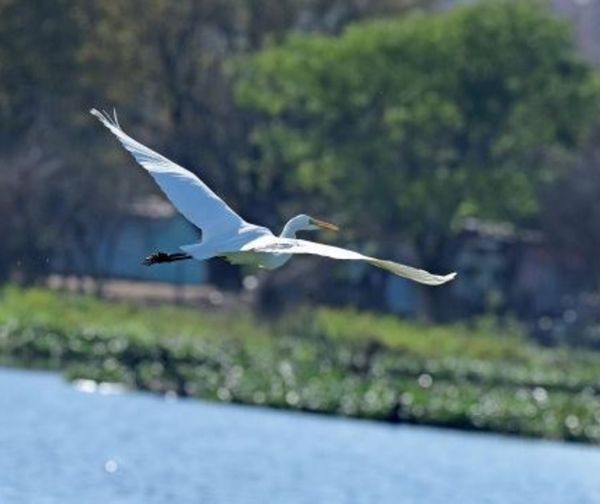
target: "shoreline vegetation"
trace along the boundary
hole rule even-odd
[[[84,296],[74,296],[43,289],[24,290],[8,286],[0,291],[0,364],[29,368],[57,369],[69,378],[122,383],[131,388],[191,397],[385,421],[430,425],[600,444],[600,353],[563,348],[545,349],[525,340],[517,323],[499,324],[487,318],[470,325],[426,326],[392,317],[326,308],[304,309],[267,323],[248,312],[218,314],[177,307],[145,307],[112,303]]]

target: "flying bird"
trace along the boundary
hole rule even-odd
[[[391,261],[368,256],[342,248],[296,238],[297,232],[322,229],[337,231],[337,226],[304,214],[297,215],[287,222],[279,236],[274,235],[268,228],[247,222],[234,211],[194,174],[147,147],[129,136],[121,129],[115,112],[112,117],[107,113],[92,109],[91,114],[98,118],[117,138],[141,166],[147,170],[171,202],[184,217],[203,231],[200,243],[179,246],[181,252],[176,253],[156,252],[145,259],[144,264],[149,265],[192,259],[201,260],[218,257],[235,264],[250,265],[271,270],[281,267],[294,255],[306,254],[350,261],[362,261],[418,283],[430,285],[441,285],[453,279],[457,274],[439,275]]]

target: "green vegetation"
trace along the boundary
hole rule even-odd
[[[338,31],[349,22],[384,14],[399,14],[411,8],[427,5],[432,0],[378,0],[346,2],[342,10],[338,0],[180,0],[148,0],[75,2],[71,0],[47,0],[40,2],[0,0],[0,162],[11,169],[0,170],[0,214],[19,217],[0,220],[0,279],[5,281],[17,271],[26,284],[47,275],[53,262],[45,259],[80,256],[86,273],[97,277],[104,255],[98,243],[106,240],[112,244],[131,202],[157,189],[112,143],[87,112],[92,107],[111,109],[117,107],[127,131],[197,173],[231,204],[259,222],[278,221],[265,188],[240,168],[239,160],[248,156],[248,115],[235,102],[233,95],[234,73],[229,71],[234,61],[260,49],[266,40],[278,41],[300,24],[315,31]],[[213,280],[228,283],[221,271]]]
[[[62,274],[83,274],[99,278],[115,252],[132,204],[157,188],[87,112],[91,106],[118,110],[126,131],[196,173],[247,220],[274,227],[299,211],[326,216],[343,225],[342,242],[364,245],[367,252],[399,257],[397,248],[411,245],[418,265],[439,273],[454,270],[455,241],[465,218],[496,219],[535,227],[540,189],[567,166],[565,159],[576,156],[591,125],[598,116],[598,72],[579,56],[567,20],[553,16],[546,3],[535,0],[493,0],[442,11],[426,9],[433,0],[261,0],[85,2],[0,0],[0,161],[11,169],[0,170],[0,214],[16,217],[0,220],[0,280],[31,284],[60,268]],[[563,209],[583,200],[578,215],[553,218],[550,236],[558,235],[556,222],[576,222],[562,229],[582,228],[580,216],[595,208],[595,191],[589,190],[588,177],[570,177],[565,180],[586,181],[589,199],[558,186]],[[240,278],[213,261],[208,264],[210,281],[230,287]],[[422,304],[441,320],[446,313],[436,313],[440,298]],[[586,248],[577,237],[566,240],[576,251]],[[333,298],[331,283],[321,281],[318,288]]]
[[[249,62],[238,84],[238,100],[263,115],[253,136],[263,158],[256,168],[262,181],[280,178],[283,165],[289,186],[344,210],[336,221],[348,220],[361,240],[377,239],[378,247],[392,249],[400,243],[411,243],[420,264],[430,271],[452,270],[454,239],[466,217],[499,219],[518,224],[537,217],[539,190],[556,177],[561,167],[558,161],[577,149],[597,115],[600,92],[598,75],[583,62],[573,46],[568,25],[535,2],[499,0],[436,14],[411,14],[402,18],[356,24],[337,37],[310,34],[290,37],[286,43],[261,51]],[[435,318],[440,307],[433,289],[430,310]]]
[[[75,297],[43,290],[23,290],[7,288],[0,292],[0,357],[5,364],[66,369],[69,376],[122,382],[132,387],[158,392],[173,391],[181,395],[399,422],[408,422],[600,443],[600,355],[563,349],[541,349],[523,339],[517,324],[500,327],[486,319],[470,328],[463,325],[432,327],[348,310],[308,309],[270,323],[258,320],[248,313],[210,314],[182,308],[155,308],[118,305],[85,297]]]

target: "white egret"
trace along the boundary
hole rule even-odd
[[[296,238],[296,233],[300,231],[322,229],[337,230],[337,226],[303,214],[297,216],[288,221],[280,235],[276,236],[267,228],[246,222],[195,175],[130,137],[121,129],[115,113],[112,117],[93,108],[90,112],[99,119],[117,138],[121,143],[150,174],[168,198],[183,216],[202,231],[202,237],[199,243],[181,246],[182,253],[173,254],[158,252],[145,259],[144,264],[149,265],[189,259],[204,260],[215,257],[223,258],[235,264],[247,264],[271,270],[282,266],[295,254],[309,254],[341,260],[361,261],[389,271],[399,276],[427,285],[441,285],[453,279],[457,274],[439,275],[394,262],[364,255],[350,250]]]

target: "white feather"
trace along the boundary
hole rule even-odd
[[[408,279],[427,285],[440,285],[455,278],[456,272],[442,276],[391,261],[371,257],[350,250],[286,236],[295,236],[296,231],[316,229],[315,224],[334,230],[334,226],[302,214],[290,220],[284,229],[283,237],[276,237],[268,229],[246,222],[212,191],[195,175],[130,137],[121,129],[115,110],[112,117],[93,108],[90,112],[101,121],[144,168],[148,171],[176,208],[191,222],[203,231],[203,242],[179,247],[198,261],[214,257],[222,257],[238,264],[247,264],[272,269],[282,266],[295,254],[309,254],[341,260],[362,261]]]
[[[117,138],[126,149],[131,153],[138,163],[146,169],[176,208],[192,223],[202,229],[204,242],[223,234],[235,234],[242,228],[249,225],[194,174],[147,147],[126,134],[120,127],[115,113],[113,119],[107,114],[92,108],[90,112],[100,120]]]
[[[262,253],[294,255],[299,254],[309,254],[341,260],[362,261],[416,282],[434,286],[443,284],[455,278],[456,273],[445,275],[435,275],[424,270],[415,268],[388,260],[384,260],[361,254],[357,252],[342,248],[305,240],[264,236],[246,245],[243,250]]]

